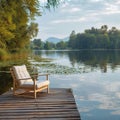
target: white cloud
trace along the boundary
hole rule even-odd
[[[64,13],[71,13],[80,12],[81,10],[81,9],[77,7],[73,7],[73,8],[62,9],[61,12]]]
[[[79,12],[80,10],[80,8],[79,8],[75,7],[77,8],[73,8],[69,11],[74,12]]]
[[[106,86],[105,87],[106,90],[110,92],[116,92],[120,90],[120,82],[115,82],[110,84],[109,84]]]
[[[120,110],[116,110],[112,112],[112,115],[120,115]]]
[[[112,98],[110,98],[112,97],[106,94],[94,93],[92,95],[91,93],[88,97],[89,100],[92,101],[96,101],[100,103],[98,106],[99,109],[104,109],[111,110],[112,109],[113,110],[117,108],[118,106],[118,102],[116,101],[120,99],[117,99],[117,96],[115,100]]]
[[[57,20],[50,22],[53,24],[66,23],[74,23],[81,22],[87,20],[83,17],[76,19],[63,19]]]
[[[39,0],[39,1],[41,5],[45,5],[47,2],[47,0]]]
[[[114,3],[117,5],[120,4],[120,0],[118,0]]]
[[[83,112],[88,112],[93,108],[88,107],[84,107],[79,110],[81,114]]]
[[[102,2],[104,0],[90,0],[90,2]]]
[[[82,17],[76,16],[70,16],[69,18],[65,18],[51,21],[52,24],[57,24],[64,23],[62,24],[67,23],[77,23],[90,22],[95,22],[101,20],[97,17],[96,16],[100,15],[97,13],[90,13],[92,14],[88,14]]]
[[[105,10],[105,14],[113,14],[120,13],[120,9],[118,5],[110,3],[105,3],[105,8],[106,6]]]

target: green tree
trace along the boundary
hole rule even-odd
[[[110,47],[114,49],[118,49],[119,48],[120,50],[120,29],[119,31],[116,27],[112,27],[108,32],[110,40]]]
[[[32,44],[33,49],[43,49],[44,48],[44,44],[41,39],[35,39],[32,41],[33,45]]]
[[[44,49],[49,50],[56,48],[55,47],[54,43],[53,43],[46,41],[46,43],[44,45]]]
[[[13,21],[13,17],[15,14],[13,7],[9,7],[14,5],[9,1],[5,0],[0,0],[0,48],[3,49],[7,49],[7,42],[8,42],[13,38],[15,37],[14,33],[11,31],[15,30],[16,26],[14,22]]]
[[[63,41],[61,41],[57,43],[56,46],[57,49],[66,49],[67,47],[67,43]]]
[[[68,45],[69,47],[74,49],[75,47],[76,49],[75,38],[76,40],[76,35],[74,30],[73,30],[70,35]]]
[[[103,25],[102,27],[101,25],[101,33],[103,34],[107,33],[108,26],[107,25]]]
[[[103,25],[103,27],[102,25],[100,29],[98,29],[93,27],[90,29],[85,30],[85,32],[83,33],[77,33],[76,35],[74,31],[72,31],[72,33],[70,34],[70,38],[68,42],[70,47],[73,49],[120,49],[120,30],[115,27],[113,27],[109,30],[108,31],[108,27],[107,25]]]
[[[1,19],[0,20],[0,25],[2,29],[0,31],[0,44],[1,48],[8,50],[8,51],[14,49],[12,48],[22,49],[20,48],[25,48],[30,41],[30,38],[34,35],[32,34],[27,34],[30,32],[30,28],[31,28],[33,24],[31,23],[30,22],[34,17],[36,15],[40,15],[39,10],[38,12],[38,7],[39,1],[37,0],[19,0],[19,3],[18,0],[1,0],[0,3],[0,18],[3,18]],[[35,29],[31,29],[33,32],[34,34]],[[28,22],[30,23],[29,25]]]
[[[35,16],[40,16],[41,14],[40,10],[41,4],[40,0],[0,0],[0,48],[4,50],[5,51],[18,51],[22,49],[25,49],[29,47],[30,39],[36,36],[38,31],[38,26],[35,22],[34,24]],[[55,7],[54,8],[59,4],[59,0],[47,0],[46,4],[45,4],[44,8],[51,9],[51,7]]]

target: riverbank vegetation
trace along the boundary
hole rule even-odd
[[[0,0],[0,59],[7,59],[11,58],[11,54],[14,53],[18,53],[21,51],[25,50],[24,52],[29,49],[30,44],[30,40],[37,35],[38,31],[38,24],[34,22],[36,16],[38,16],[42,15],[41,11],[41,7],[42,9],[44,8],[51,9],[51,7],[54,7],[58,5],[59,4],[59,0],[47,0],[43,7],[41,4],[43,4],[38,0],[20,0],[18,3],[18,0]]]
[[[92,27],[91,29],[87,29],[82,33],[75,33],[74,29],[70,34],[69,39],[67,42],[61,41],[56,44],[48,42],[49,41],[43,42],[40,40],[42,39],[36,39],[31,43],[32,49],[44,49],[48,50],[55,49],[73,49],[71,50],[78,49],[120,49],[120,30],[115,27],[113,27],[110,29],[109,30],[107,25],[103,25],[103,26],[100,27],[102,28],[96,28]]]

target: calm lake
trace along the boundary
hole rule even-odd
[[[113,50],[105,51],[99,51],[82,50],[80,51],[34,51],[34,55],[35,54],[44,58],[46,58],[53,59],[49,62],[37,62],[33,60],[29,59],[29,62],[36,67],[38,71],[42,73],[46,72],[50,73],[50,88],[70,88],[74,91],[73,92],[77,105],[82,120],[120,120],[120,51],[111,51]],[[0,90],[3,90],[2,85],[0,85]],[[11,85],[11,83],[8,83],[8,89]],[[6,84],[5,81],[3,83],[1,82],[0,84]]]

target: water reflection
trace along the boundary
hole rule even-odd
[[[72,51],[68,53],[69,57],[70,60],[73,66],[77,63],[84,63],[86,65],[90,65],[92,67],[100,67],[103,72],[107,72],[107,65],[109,64],[113,70],[114,69],[117,67],[115,66],[120,64],[120,51]]]
[[[42,57],[51,58],[53,59],[53,63],[56,63],[57,65],[61,65],[69,67],[73,67],[77,69],[84,69],[83,72],[80,72],[76,74],[71,72],[74,72],[70,70],[70,74],[55,74],[55,73],[50,75],[50,79],[51,85],[50,83],[50,88],[58,87],[59,88],[72,88],[82,120],[119,120],[120,118],[120,66],[120,51],[90,51],[85,50],[81,51],[34,51],[35,53],[36,54]],[[0,88],[1,90],[6,89],[7,83],[9,87],[10,84],[11,86],[11,81],[4,83],[4,80],[10,80],[10,77],[6,78],[5,79],[6,74],[2,74],[2,76],[0,72],[0,83]],[[37,63],[37,67],[41,72],[45,72],[42,66],[39,66],[40,63],[38,62],[33,61],[32,65]],[[46,69],[52,69],[52,65],[48,65]],[[1,66],[0,70],[7,70],[7,68]],[[59,70],[63,68],[58,66],[56,66],[60,68],[56,68]],[[43,64],[51,64],[47,62]],[[55,67],[52,71],[56,71]],[[88,71],[89,72],[84,72],[84,71]]]
[[[57,59],[57,63],[64,65],[75,67],[77,66],[78,67],[82,65],[86,66],[88,67],[86,68],[91,67],[91,71],[95,68],[100,68],[102,72],[107,72],[107,68],[108,66],[113,70],[115,70],[116,69],[119,64],[120,66],[120,51],[114,50],[104,51],[106,50],[102,51],[98,50],[99,51],[95,50],[97,51],[89,50],[83,50],[79,51],[35,51],[35,54],[40,55],[43,57],[51,58],[56,59]]]
[[[98,71],[96,72],[87,73],[81,74],[63,75],[51,75],[50,78],[51,82],[51,86],[49,87],[55,87],[68,88],[72,88],[77,104],[82,120],[112,120],[114,119],[119,120],[120,112],[120,100],[119,102],[120,96],[120,85],[118,75],[118,73],[111,73],[110,71],[107,73],[102,73]],[[120,70],[119,68],[118,72]]]
[[[81,68],[83,67],[85,71],[88,69],[91,71],[87,72],[82,72],[78,74],[63,74],[59,75],[54,74],[50,75],[51,87],[71,88],[73,89],[74,94],[81,117],[82,120],[119,120],[120,118],[120,78],[120,51],[114,51],[110,50],[112,51],[47,51],[47,54],[44,50],[44,55],[41,50],[40,53],[41,51],[41,56],[45,57],[52,58],[54,59],[55,63],[67,66],[71,66],[77,68]]]

